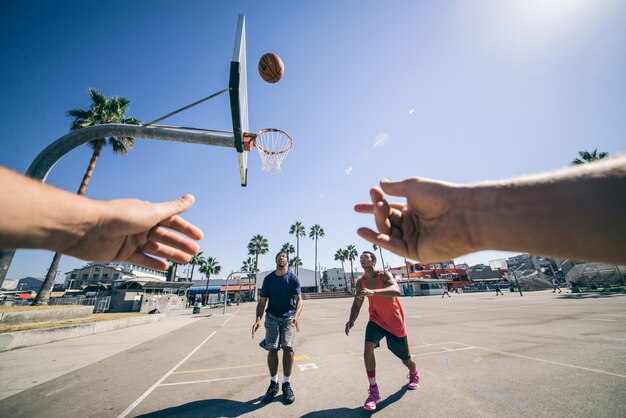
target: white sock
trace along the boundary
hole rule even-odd
[[[277,374],[273,376],[271,376],[271,380],[272,382],[276,382],[277,384],[278,380],[278,376]]]
[[[283,376],[283,383],[289,383],[290,381],[290,376]]]

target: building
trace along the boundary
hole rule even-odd
[[[470,280],[474,283],[488,283],[493,282],[493,283],[501,281],[505,277],[506,269],[502,270],[498,269],[492,269],[491,266],[487,266],[482,264],[478,264],[469,268],[468,272]]]
[[[3,281],[2,290],[22,292],[29,292],[31,291],[38,292],[43,284],[44,279],[42,278],[26,277],[21,279],[7,280]]]
[[[333,268],[325,270],[328,279],[327,290],[332,291],[342,291],[351,292],[352,286],[352,276],[350,272],[346,272],[341,268]],[[361,272],[355,271],[354,274],[355,281],[363,273]]]
[[[297,275],[300,281],[302,293],[313,293],[317,292],[315,285],[315,271],[313,270],[307,269],[300,267]],[[267,270],[269,271],[259,272],[258,274],[258,278],[256,286],[259,292],[262,286],[264,278],[275,270]],[[321,290],[321,279],[323,275],[321,271],[317,271],[317,283]]]
[[[81,288],[94,284],[110,284],[116,281],[138,281],[142,282],[157,281],[166,281],[168,273],[126,263],[98,263],[94,262],[88,264],[81,268],[73,270],[67,273],[64,284],[66,289]]]
[[[467,270],[459,265],[456,265],[453,260],[448,260],[440,262],[427,264],[415,263],[407,261],[405,266],[396,267],[389,270],[399,283],[404,295],[423,295],[442,294],[444,286],[451,289],[467,285],[470,283]]]

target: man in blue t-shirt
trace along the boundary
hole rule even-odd
[[[276,255],[276,270],[265,277],[256,311],[256,320],[252,328],[252,338],[259,327],[265,310],[267,314],[265,320],[266,336],[260,345],[268,351],[267,361],[271,379],[270,385],[263,399],[265,403],[270,403],[278,392],[278,350],[283,349],[283,381],[282,390],[285,404],[294,403],[295,397],[290,385],[290,378],[294,358],[293,343],[296,331],[300,331],[298,321],[302,308],[302,300],[300,283],[298,277],[292,272],[287,270],[288,262],[288,256],[286,252],[282,251]]]

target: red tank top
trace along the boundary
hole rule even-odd
[[[397,297],[381,296],[368,296],[369,304],[369,312],[370,320],[380,326],[394,335],[398,337],[403,337],[407,335],[404,314],[400,303]],[[378,271],[377,280],[377,289],[383,288],[381,277],[381,271]],[[362,288],[366,288],[364,276],[361,276],[361,282]]]

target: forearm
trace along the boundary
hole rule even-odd
[[[400,292],[399,288],[396,284],[395,286],[391,286],[380,289],[373,289],[372,292],[373,292],[375,296],[399,296]]]
[[[475,240],[476,250],[493,249],[528,252],[536,254],[612,262],[626,262],[626,247],[623,240],[626,235],[626,157],[608,161],[510,181],[469,186],[465,206],[466,222]]]
[[[265,308],[265,302],[260,301],[257,303],[256,312],[256,321],[260,321],[262,319]]]
[[[354,304],[353,303],[351,310],[349,320],[348,322],[353,324],[357,319],[359,315],[361,307],[360,305]]]
[[[296,308],[294,316],[296,320],[298,320],[300,316],[302,309],[302,299],[300,296],[296,301]]]
[[[0,167],[0,202],[0,248],[43,248],[55,251],[60,250],[69,243],[76,242],[97,221],[97,205],[88,199],[41,183]]]

